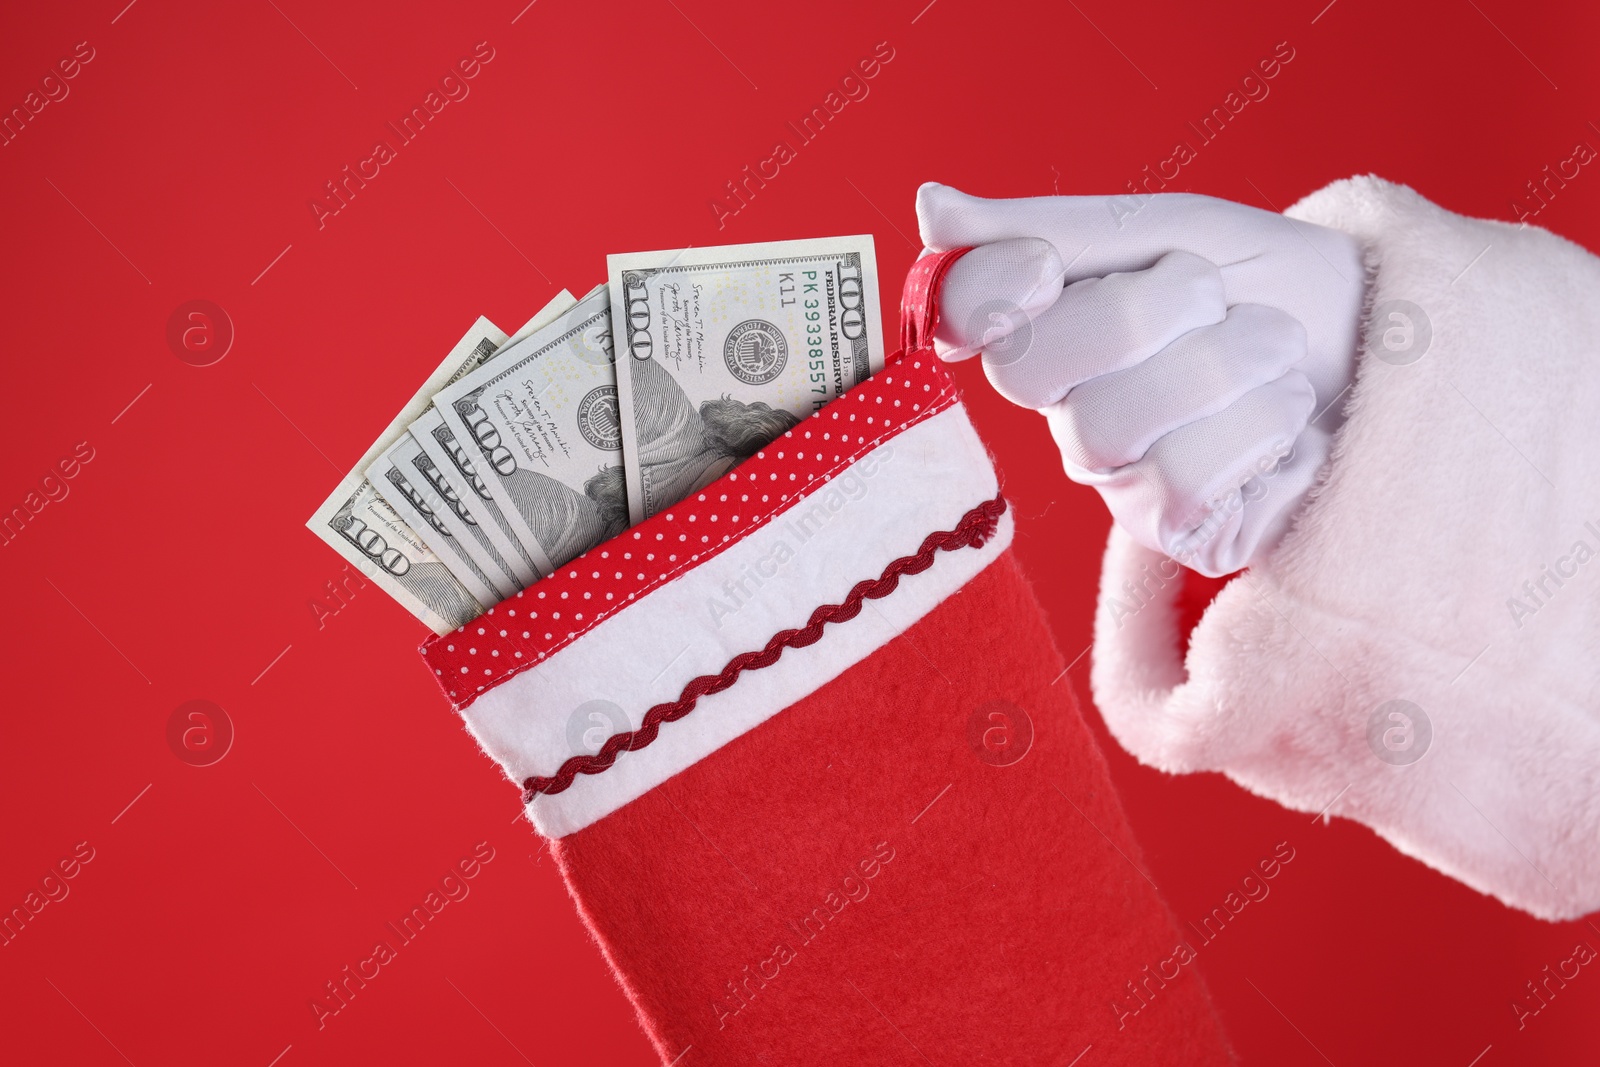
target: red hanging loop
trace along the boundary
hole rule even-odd
[[[962,248],[928,255],[916,261],[908,273],[903,290],[900,312],[901,324],[901,350],[889,358],[891,362],[913,352],[933,353],[933,339],[938,320],[939,294],[945,277],[952,265],[972,249]]]

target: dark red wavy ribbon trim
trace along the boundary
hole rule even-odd
[[[954,529],[928,534],[915,554],[898,558],[889,563],[878,578],[859,581],[841,603],[816,607],[804,628],[783,630],[774,635],[761,650],[739,653],[718,674],[697,676],[686,685],[678,699],[649,708],[639,730],[618,732],[607,739],[598,753],[575,756],[565,761],[553,777],[530,777],[523,782],[525,804],[540,794],[553,795],[569,788],[577,774],[597,774],[609,768],[623,751],[636,751],[650,745],[657,738],[661,723],[676,721],[691,713],[700,697],[724,691],[733,685],[743,672],[768,667],[778,660],[785,648],[803,648],[819,641],[826,623],[845,622],[857,616],[865,600],[882,598],[895,590],[902,575],[921,573],[933,564],[935,552],[982,546],[993,536],[1007,505],[1002,494],[967,511]]]

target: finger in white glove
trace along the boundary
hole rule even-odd
[[[1130,368],[1091,379],[1073,389],[1068,400],[1048,408],[1046,414],[1066,462],[1083,469],[1102,472],[1140,460],[1161,437],[1193,421],[1222,412],[1253,389],[1273,383],[1306,357],[1305,328],[1284,312],[1254,304],[1240,304],[1228,309],[1224,321],[1189,331],[1147,359]]]

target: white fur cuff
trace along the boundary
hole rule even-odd
[[[1227,585],[1208,608],[1180,661],[1174,602],[1181,578],[1174,564],[1113,530],[1102,576],[1093,669],[1094,694],[1113,734],[1142,761],[1170,771],[1221,770],[1247,788],[1296,809],[1355,818],[1428,865],[1541,918],[1563,920],[1600,907],[1600,422],[1600,260],[1543,230],[1457,217],[1405,188],[1370,177],[1337,182],[1290,209],[1289,216],[1350,232],[1365,245],[1371,279],[1358,374],[1331,461],[1282,543],[1262,562]]]

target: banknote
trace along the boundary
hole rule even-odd
[[[368,481],[364,473],[428,407],[433,396],[446,385],[482,365],[507,339],[507,334],[481,315],[428,377],[344,479],[306,522],[309,529],[437,634],[449,632],[482,613],[487,606],[472,595],[418,533],[405,522]],[[564,291],[548,306],[563,309],[571,304],[571,294]]]
[[[453,508],[451,498],[437,488],[438,478],[432,462],[410,433],[406,433],[366,471],[368,479],[397,513],[426,539],[429,546],[480,604],[495,604],[523,588],[514,582],[480,543],[471,537],[469,529]]]
[[[470,594],[442,561],[378,494],[359,469],[346,477],[308,522],[308,527],[350,563],[436,633],[444,634],[464,624],[482,613],[485,607]]]
[[[440,363],[354,467],[306,523],[309,529],[436,633],[445,633],[481,614],[485,606],[466,589],[446,565],[380,495],[364,475],[367,468],[398,439],[441,387],[477,366],[505,340],[506,334],[481,315]]]
[[[600,285],[558,320],[505,347],[493,360],[436,395],[434,404],[457,442],[470,443],[471,462],[524,546],[540,548],[556,567],[627,527],[608,290]]]
[[[635,524],[706,485],[788,429],[885,365],[874,246],[871,235],[863,235],[671,251],[613,254],[606,259],[613,319],[617,332],[617,390],[629,518]]]
[[[485,483],[472,464],[468,451],[461,446],[437,409],[430,406],[410,427],[411,433],[434,463],[434,472],[455,495],[456,509],[474,528],[474,535],[487,539],[506,570],[524,587],[551,571],[553,565],[539,546],[524,547]],[[511,344],[553,321],[577,303],[569,291],[563,289],[512,336],[506,344]],[[496,357],[492,353],[484,362]]]

